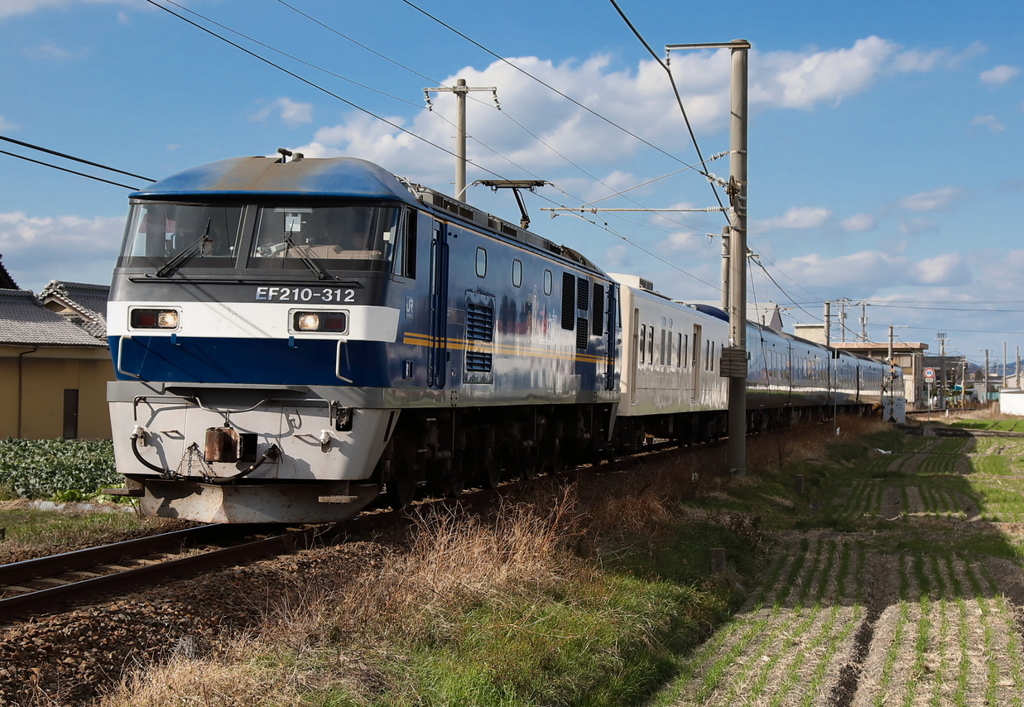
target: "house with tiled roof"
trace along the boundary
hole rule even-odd
[[[48,296],[51,306],[27,290],[0,288],[0,391],[0,438],[9,437],[32,439],[65,438],[110,438],[110,427],[106,399],[106,384],[115,377],[105,336],[95,328],[104,319],[88,305],[96,305],[97,300],[82,295],[81,303],[74,299],[75,288],[63,289],[55,286]],[[82,327],[73,321],[77,316],[83,320]],[[60,312],[54,310],[55,303],[59,304]]]
[[[72,323],[82,328],[92,335],[105,341],[106,335],[106,307],[110,286],[52,280],[37,297],[49,309],[59,314]]]

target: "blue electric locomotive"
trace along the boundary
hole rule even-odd
[[[407,504],[420,486],[457,495],[472,472],[493,486],[507,473],[530,475],[544,464],[555,468],[603,450],[611,439],[619,393],[618,285],[582,255],[427,188],[404,181],[366,161],[351,158],[305,159],[296,154],[292,160],[256,157],[223,160],[182,172],[132,194],[124,245],[115,269],[108,311],[109,339],[117,377],[108,390],[117,465],[147,514],[214,522],[321,522],[347,519],[385,493],[395,507]]]

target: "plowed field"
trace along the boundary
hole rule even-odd
[[[849,483],[840,483],[840,492],[817,501],[826,505],[834,529],[778,533],[772,560],[741,611],[710,638],[690,659],[667,705],[827,705],[831,706],[1024,705],[1024,576],[1020,562],[1024,516],[1024,437],[911,437],[902,452],[879,450],[866,466],[851,470]]]

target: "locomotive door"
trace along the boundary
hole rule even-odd
[[[449,261],[446,224],[434,222],[432,232],[430,255],[430,287],[429,291],[430,307],[430,349],[428,359],[428,388],[444,388],[447,380],[447,326]]]
[[[617,355],[616,346],[618,340],[617,331],[619,324],[617,314],[618,309],[617,294],[617,285],[609,283],[608,289],[607,320],[607,366],[605,382],[605,390],[613,390],[617,388],[615,377],[616,355]]]
[[[702,363],[701,359],[702,343],[702,325],[693,324],[693,342],[692,359],[691,363],[692,367],[692,400],[697,400],[701,394],[700,387],[701,377],[700,368]]]

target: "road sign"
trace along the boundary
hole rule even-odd
[[[929,381],[935,379],[935,370],[929,367],[924,369],[924,377]]]

